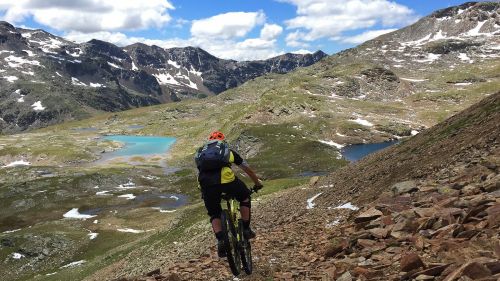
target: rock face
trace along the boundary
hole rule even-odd
[[[164,49],[157,46],[149,46],[142,44],[134,44],[123,48],[96,39],[79,45],[41,30],[32,30],[17,28],[6,22],[0,22],[0,132],[15,132],[43,126],[67,120],[84,118],[96,111],[118,111],[132,108],[217,94],[268,73],[287,73],[299,67],[308,66],[322,59],[326,54],[320,51],[304,55],[287,54],[266,60],[241,62],[216,58],[202,49],[192,47]],[[40,101],[41,107],[32,106]]]

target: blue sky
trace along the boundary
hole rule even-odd
[[[464,3],[464,1],[447,0],[443,1],[417,0],[224,0],[209,1],[191,0],[68,0],[0,0],[0,18],[19,26],[44,29],[50,32],[77,42],[83,42],[95,38],[111,42],[123,46],[139,41],[148,44],[155,44],[165,48],[171,47],[198,46],[221,58],[241,60],[263,59],[286,52],[308,53],[321,49],[329,54],[354,46],[379,35],[405,26],[436,10]]]

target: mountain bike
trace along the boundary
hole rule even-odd
[[[242,219],[240,217],[239,206],[239,202],[232,197],[224,193],[221,198],[226,201],[226,207],[228,208],[223,209],[221,216],[222,228],[227,258],[232,274],[238,276],[241,271],[241,267],[243,268],[246,274],[251,274],[253,267],[250,241],[244,237],[243,232],[244,227]],[[251,193],[257,192],[257,188],[253,186]]]

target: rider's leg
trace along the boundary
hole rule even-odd
[[[213,217],[211,220],[212,228],[214,233],[216,234],[222,231],[222,225],[220,217]]]
[[[217,240],[217,252],[219,257],[225,257],[226,255],[225,251],[225,246],[223,241],[224,235],[222,231],[222,228],[220,216],[222,211],[220,204],[220,193],[212,191],[213,192],[205,192],[203,197],[205,204],[212,226],[213,231]]]
[[[220,205],[221,197],[221,193],[219,189],[215,187],[208,188],[202,189],[204,203],[207,210],[208,215],[210,216],[210,220],[214,234],[216,234],[222,231],[220,216],[222,212],[222,209]]]
[[[251,212],[251,199],[250,197],[240,202],[240,211],[241,217],[246,227],[247,226],[250,224]]]

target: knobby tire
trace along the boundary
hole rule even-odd
[[[238,248],[238,243],[237,238],[235,235],[235,231],[234,226],[231,221],[227,210],[223,210],[221,216],[222,226],[222,230],[224,234],[224,240],[228,262],[230,266],[231,271],[234,276],[238,276],[240,273],[241,262],[240,258],[240,254]]]
[[[238,228],[239,234],[241,238],[239,250],[241,258],[241,262],[244,270],[246,274],[250,275],[252,273],[253,267],[251,248],[250,240],[245,238],[243,234],[243,228],[244,230],[243,221],[240,219],[238,223]]]

